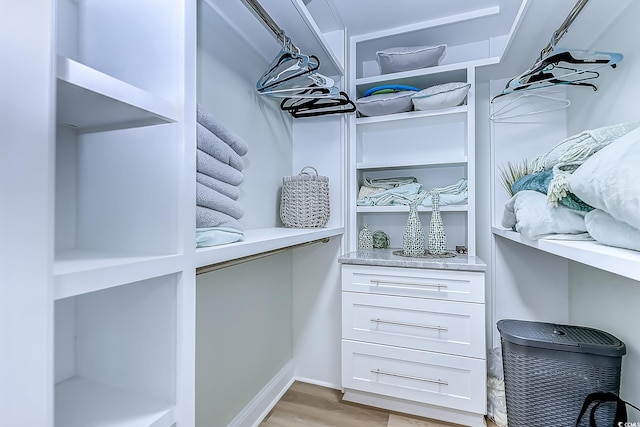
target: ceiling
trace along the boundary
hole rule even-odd
[[[392,0],[303,0],[316,22],[323,32],[328,32],[346,28],[352,36],[380,31],[413,24],[458,16],[462,17],[467,14],[473,14],[488,9],[517,10],[522,0]],[[507,23],[507,31],[515,16],[509,12],[510,22]]]

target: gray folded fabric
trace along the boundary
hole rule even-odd
[[[237,186],[226,183],[199,172],[197,172],[196,177],[196,181],[232,199],[233,200],[237,200],[240,194],[240,190]]]
[[[238,155],[242,156],[246,154],[248,150],[248,145],[236,134],[224,126],[210,113],[199,104],[197,105],[197,122],[203,125],[207,129],[217,136],[223,141],[227,143]]]
[[[210,131],[200,124],[197,124],[197,148],[203,151],[224,163],[229,165],[240,171],[242,171],[244,167],[244,161],[231,147]]]
[[[238,220],[226,214],[201,206],[196,206],[196,228],[213,227],[228,227],[242,231],[243,228]]]
[[[197,149],[197,172],[199,172],[223,182],[233,185],[239,185],[244,179],[244,175],[236,169],[222,162],[199,149]]]
[[[228,215],[236,219],[240,219],[244,214],[244,209],[238,202],[216,191],[211,189],[200,183],[196,183],[196,205],[215,210]]]

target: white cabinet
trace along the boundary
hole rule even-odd
[[[342,385],[345,390],[344,399],[457,423],[477,426],[484,425],[483,416],[486,411],[486,395],[484,273],[485,264],[473,257],[464,268],[466,260],[458,260],[459,270],[438,269],[437,263],[424,262],[422,268],[385,266],[381,259],[397,263],[403,262],[381,250],[353,252],[342,258]],[[351,265],[353,261],[362,265]]]

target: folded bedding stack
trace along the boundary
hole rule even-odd
[[[536,161],[540,172],[524,176],[514,182],[511,188],[514,195],[505,205],[502,227],[512,228],[533,241],[540,238],[575,240],[593,239],[602,244],[640,251],[640,187],[636,184],[640,179],[640,122],[619,124],[582,132],[567,139]]]
[[[238,220],[244,215],[244,209],[237,201],[240,195],[239,185],[243,182],[244,178],[242,171],[244,167],[244,162],[242,158],[248,151],[248,146],[241,138],[226,128],[199,104],[197,110],[197,146],[196,203],[196,247],[213,246],[243,240],[244,236],[243,229]]]
[[[417,182],[416,177],[401,177],[393,178],[373,179],[365,177],[361,186],[356,203],[359,206],[385,206],[408,205],[419,197],[422,198],[421,205],[427,207],[432,206],[432,201],[430,192],[425,191],[423,185]],[[468,198],[467,183],[467,179],[460,179],[457,183],[446,187],[436,188],[440,193],[440,205],[447,205],[462,204],[466,203]]]

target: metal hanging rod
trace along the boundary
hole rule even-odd
[[[286,36],[284,32],[266,11],[257,0],[242,0],[246,7],[250,9],[257,18],[261,20],[267,29],[271,31],[276,38],[284,45],[288,45],[293,51],[300,50],[291,42],[290,38]]]
[[[273,255],[278,254],[290,249],[301,247],[317,243],[327,243],[331,240],[329,237],[325,238],[303,243],[288,246],[247,256],[201,267],[196,268],[196,275],[205,274],[214,271],[229,267],[248,262],[267,257]]]
[[[553,33],[552,38],[548,45],[540,52],[540,60],[544,59],[554,48],[555,44],[565,35],[569,28],[586,5],[589,0],[578,0],[564,21],[558,29]]]

